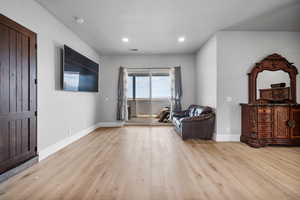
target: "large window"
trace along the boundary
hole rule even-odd
[[[152,94],[152,98],[169,98],[171,95],[171,88],[170,77],[167,75],[152,75],[152,80],[150,84],[150,76],[146,75],[142,75],[132,74],[128,76],[128,85],[127,97],[132,99],[139,98],[150,98],[150,87],[152,86],[151,90]]]
[[[128,80],[127,85],[127,97],[132,99],[134,96],[133,91],[134,93],[133,87],[133,83],[134,77],[132,76],[128,76],[128,78],[127,82]]]
[[[170,77],[168,76],[152,76],[152,98],[167,98],[171,97],[171,90]]]
[[[150,98],[150,76],[135,76],[135,98]]]

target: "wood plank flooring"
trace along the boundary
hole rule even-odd
[[[269,147],[258,149],[251,148],[241,143],[216,143],[211,141],[191,140],[184,142],[177,136],[171,127],[138,127],[131,126],[123,128],[110,128],[100,129],[72,144],[43,161],[0,185],[0,199],[11,200],[19,199],[38,200],[55,200],[59,199],[70,200],[79,200],[83,199],[92,200],[197,200],[217,200],[221,199],[236,200],[285,200],[300,199],[300,147]]]

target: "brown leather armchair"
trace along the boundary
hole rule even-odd
[[[212,108],[206,106],[194,105],[190,105],[188,109],[183,111],[177,112],[173,112],[172,119],[173,124],[174,124],[176,132],[181,136],[183,140],[191,138],[196,139],[196,138],[201,139],[212,139],[213,134],[215,126],[215,114]]]

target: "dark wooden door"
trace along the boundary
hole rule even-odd
[[[37,128],[36,111],[37,110],[36,99],[36,34],[0,14],[0,174],[16,166],[37,155]]]
[[[290,122],[291,130],[291,138],[294,139],[300,139],[300,107],[292,107],[291,110]]]

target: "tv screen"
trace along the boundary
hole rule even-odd
[[[69,47],[65,45],[64,44],[63,57],[63,90],[70,91],[79,91],[98,92],[98,83],[99,65],[88,58],[82,55]]]

